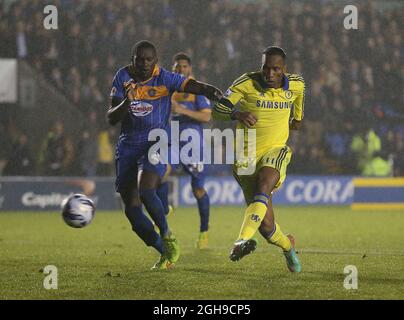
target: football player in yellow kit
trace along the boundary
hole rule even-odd
[[[213,108],[213,118],[219,120],[237,120],[237,129],[242,129],[246,133],[250,129],[256,129],[256,137],[254,141],[249,141],[248,133],[244,134],[244,153],[251,143],[255,144],[256,153],[253,160],[255,168],[253,174],[241,174],[239,169],[247,164],[243,161],[236,161],[233,168],[234,176],[242,188],[247,206],[244,219],[239,236],[230,254],[230,259],[235,262],[256,249],[257,241],[253,237],[257,230],[270,243],[282,248],[290,272],[301,272],[301,266],[294,248],[294,238],[290,235],[285,235],[275,221],[272,200],[273,191],[280,187],[285,179],[287,166],[290,161],[292,152],[290,148],[286,145],[290,129],[294,130],[299,128],[304,115],[304,104],[305,86],[303,78],[299,75],[286,73],[286,54],[282,48],[271,46],[264,51],[262,57],[262,66],[260,71],[245,74],[238,78],[227,91],[222,99]]]

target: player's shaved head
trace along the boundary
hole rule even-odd
[[[132,49],[132,57],[138,54],[140,50],[145,49],[151,49],[155,55],[157,55],[157,51],[156,47],[152,42],[145,40],[141,40],[134,45]]]
[[[280,47],[276,46],[268,46],[263,52],[264,55],[277,55],[281,56],[285,61],[286,59],[286,54],[284,50]]]

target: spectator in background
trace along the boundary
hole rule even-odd
[[[312,146],[309,150],[307,157],[303,160],[305,164],[305,171],[304,169],[305,174],[309,174],[313,175],[318,174],[323,174],[326,172],[325,167],[326,169],[326,165],[324,157],[324,151],[320,148],[316,146]]]
[[[56,66],[52,68],[50,74],[50,79],[55,87],[62,93],[65,87],[63,83],[62,77],[62,73],[60,69]]]
[[[15,176],[19,176],[32,175],[34,171],[34,163],[32,154],[28,146],[28,140],[26,134],[20,134],[16,139],[12,146],[10,151],[8,154],[3,172],[3,175]]]
[[[94,130],[85,129],[82,133],[81,138],[78,144],[77,151],[77,158],[78,174],[84,176],[95,176],[97,172],[97,164],[98,146],[96,142],[97,140],[97,136],[94,132]]]
[[[114,148],[112,140],[114,139],[115,133],[114,127],[113,128],[105,129],[99,132],[98,139],[98,155],[97,174],[104,176],[110,176],[113,174],[114,164]]]
[[[26,33],[25,32],[25,26],[23,21],[18,21],[17,24],[16,42],[17,48],[17,57],[20,58],[27,58],[28,54],[27,37]]]
[[[10,28],[5,10],[0,3],[0,44],[1,42],[0,51],[0,57],[8,58],[12,58],[16,57],[17,48],[16,50],[17,43],[15,35],[15,29]]]
[[[9,147],[10,141],[9,137],[5,123],[1,122],[0,123],[0,173],[1,175],[3,171],[6,164],[7,164],[7,160],[9,152]]]
[[[291,146],[293,153],[293,159],[288,166],[288,170],[294,173],[297,173],[301,175],[307,174],[306,170],[308,169],[305,165],[305,164],[307,160],[307,150],[304,148],[299,148],[295,151],[296,148],[294,146]]]
[[[72,173],[72,168],[74,157],[74,151],[72,142],[69,136],[64,131],[64,124],[60,121],[56,121],[54,125],[45,138],[42,144],[41,151],[39,157],[39,161],[41,172],[41,174],[51,176],[68,175]]]
[[[393,172],[392,163],[380,152],[375,152],[371,159],[367,161],[361,173],[363,176],[374,177],[382,177],[391,176]]]
[[[94,111],[90,111],[87,118],[86,125],[85,129],[82,131],[80,140],[77,147],[76,167],[78,175],[91,176],[95,176],[97,173],[97,160],[99,148],[98,143],[98,132],[97,113]]]
[[[353,136],[350,147],[351,150],[355,155],[358,171],[363,172],[366,166],[373,158],[377,152],[381,151],[381,141],[373,129],[369,129],[362,125],[361,131]]]
[[[397,176],[404,176],[404,141],[403,134],[399,131],[395,133],[394,138],[393,147],[394,145],[394,151],[390,153],[390,157],[392,157],[394,165],[394,175]]]

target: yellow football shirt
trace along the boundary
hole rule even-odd
[[[304,106],[305,86],[303,78],[296,74],[285,74],[282,87],[277,89],[272,88],[268,88],[262,78],[261,71],[244,74],[238,78],[230,87],[226,92],[222,100],[213,107],[213,118],[219,120],[231,120],[231,114],[235,110],[252,112],[258,120],[250,129],[256,129],[256,157],[259,158],[265,154],[271,147],[285,146],[289,136],[289,120],[293,109],[293,119],[301,121],[304,115]],[[254,142],[248,140],[245,133],[244,149],[246,153],[249,144]],[[248,129],[243,123],[237,122],[237,129]]]

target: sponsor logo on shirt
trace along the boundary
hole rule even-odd
[[[224,97],[226,97],[230,96],[233,92],[229,89],[224,93]]]
[[[153,111],[153,105],[150,104],[145,102],[139,101],[132,101],[131,105],[130,106],[130,111],[134,116],[141,117],[147,116],[149,114]]]
[[[257,100],[256,102],[256,106],[260,108],[275,109],[288,109],[292,107],[293,103],[294,102],[281,102],[275,101]]]

